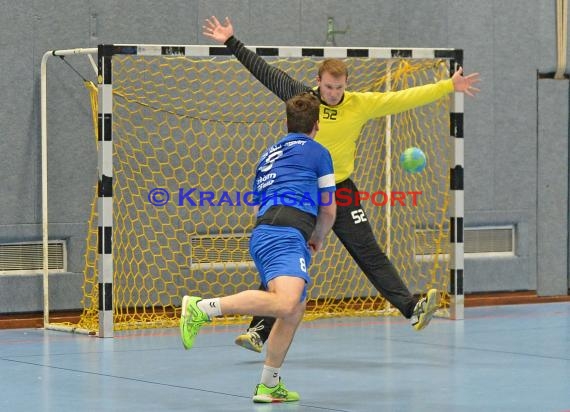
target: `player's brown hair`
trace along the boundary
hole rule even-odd
[[[311,133],[316,122],[318,122],[319,116],[319,111],[320,103],[317,97],[311,93],[304,93],[287,100],[286,104],[287,128],[289,133],[302,133],[309,134]]]

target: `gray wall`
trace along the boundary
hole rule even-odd
[[[482,92],[474,99],[466,98],[465,146],[466,182],[466,225],[515,224],[517,229],[517,257],[496,259],[467,259],[465,266],[465,291],[539,290],[545,294],[566,294],[568,287],[567,246],[568,184],[568,81],[537,81],[537,72],[554,72],[556,61],[555,2],[527,0],[427,0],[423,1],[341,0],[176,0],[165,2],[145,0],[82,0],[2,1],[0,20],[1,67],[0,142],[0,242],[41,239],[41,203],[39,104],[39,64],[46,50],[96,46],[101,43],[210,44],[201,34],[201,24],[206,15],[231,16],[239,38],[247,44],[325,46],[327,17],[334,17],[338,30],[351,26],[347,34],[335,36],[337,46],[453,47],[465,50],[464,66],[467,72],[480,71]],[[50,93],[60,93],[67,97],[48,125],[58,125],[60,132],[50,136],[52,147],[66,147],[66,151],[50,151],[50,229],[53,237],[69,239],[70,271],[81,271],[84,233],[94,176],[93,139],[88,123],[89,105],[85,90],[69,84],[75,74],[60,62],[49,74]],[[39,310],[42,304],[39,276],[0,276],[0,313]],[[53,275],[59,281],[53,292],[55,308],[78,308],[78,296],[64,291],[80,281],[77,274]],[[93,78],[92,70],[85,60],[73,62],[85,77]]]

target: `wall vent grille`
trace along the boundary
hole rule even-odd
[[[0,274],[25,274],[41,272],[43,269],[43,251],[42,242],[22,242],[20,243],[8,243],[0,244]],[[48,246],[49,273],[65,272],[67,269],[66,245],[65,241],[49,241]]]
[[[495,256],[506,255],[511,256],[515,254],[515,225],[509,226],[477,227],[469,227],[464,229],[464,251],[465,255]],[[436,249],[435,239],[437,239],[437,232],[432,229],[417,229],[415,235],[415,252],[416,256],[433,256]]]

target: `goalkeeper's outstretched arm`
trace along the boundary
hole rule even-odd
[[[225,44],[232,53],[248,70],[255,77],[274,94],[284,101],[301,93],[310,91],[312,89],[301,82],[291,78],[288,74],[277,68],[268,64],[265,60],[252,51],[246,48],[244,44],[235,37],[233,27],[228,16],[224,20],[224,24],[220,23],[216,17],[214,16],[205,20],[203,28],[203,34],[207,37],[211,38],[217,42]]]

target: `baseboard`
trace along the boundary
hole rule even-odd
[[[43,312],[29,312],[31,313],[0,314],[0,329],[32,328],[43,328]],[[57,311],[50,314],[50,322],[65,322],[78,323],[82,310]]]
[[[490,292],[465,294],[465,307],[489,306],[519,304],[533,304],[559,302],[570,302],[570,290],[568,295],[552,296],[538,296],[536,291],[514,291],[510,292]]]
[[[465,307],[493,306],[500,305],[531,304],[559,302],[570,302],[570,290],[568,295],[554,296],[538,296],[536,291],[516,291],[512,292],[490,292],[465,294]],[[43,314],[40,312],[33,313],[5,314],[0,314],[0,329],[35,328],[43,328]],[[58,311],[50,314],[50,321],[55,323],[58,322],[66,322],[77,323],[82,312],[80,309],[75,311]]]

